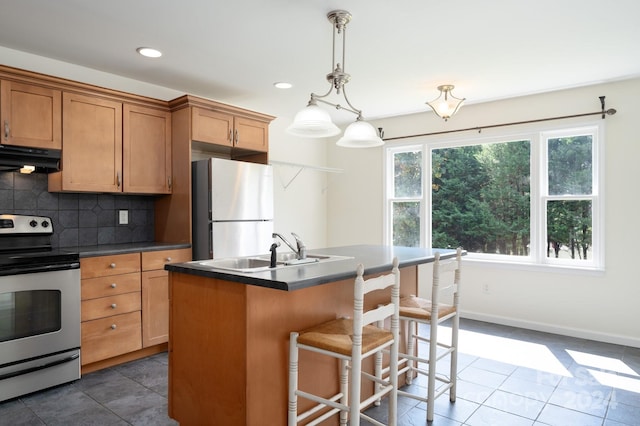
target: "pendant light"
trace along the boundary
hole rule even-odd
[[[441,85],[436,88],[440,91],[440,95],[434,100],[426,103],[431,107],[435,113],[446,121],[459,110],[466,98],[461,99],[456,97],[451,93],[455,86],[453,85]]]
[[[328,112],[318,106],[318,102],[329,105],[337,109],[349,111],[357,116],[356,121],[348,126],[343,135],[337,142],[337,146],[355,148],[365,148],[379,146],[384,143],[374,127],[363,119],[361,110],[354,107],[348,99],[345,89],[345,84],[349,82],[351,76],[344,71],[346,43],[346,27],[352,17],[349,12],[342,10],[335,10],[328,13],[327,17],[333,26],[332,72],[325,76],[330,85],[328,92],[323,95],[319,95],[312,93],[307,106],[296,114],[293,123],[285,130],[290,134],[303,137],[316,138],[335,136],[340,133],[340,129],[332,122]],[[334,87],[338,95],[342,94],[348,107],[325,100],[333,91]],[[342,63],[336,62],[336,40],[342,36]]]

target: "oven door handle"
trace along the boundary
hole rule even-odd
[[[14,377],[53,367],[58,365],[73,361],[79,358],[80,355],[78,351],[71,356],[54,361],[41,365],[28,368],[21,370],[8,373],[0,375],[0,380],[3,380]]]
[[[80,262],[67,262],[69,263],[55,264],[46,265],[26,266],[21,266],[4,270],[0,270],[0,276],[17,275],[21,274],[34,273],[53,271],[75,269],[80,269]]]

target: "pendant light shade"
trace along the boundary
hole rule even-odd
[[[465,98],[457,98],[451,93],[454,88],[454,85],[442,85],[437,87],[441,94],[434,100],[427,103],[435,113],[446,121],[458,111],[465,100]]]
[[[290,134],[303,137],[314,138],[318,138],[334,136],[340,133],[340,129],[332,122],[329,113],[314,103],[311,103],[297,113],[292,124],[285,130]]]
[[[367,148],[379,146],[384,144],[377,131],[370,123],[361,120],[357,120],[346,128],[343,137],[337,141],[336,145],[341,147],[356,148]]]
[[[345,88],[351,77],[344,69],[346,44],[346,27],[352,17],[350,13],[344,10],[335,10],[327,13],[327,19],[333,24],[333,41],[332,72],[325,76],[330,85],[328,92],[322,95],[312,93],[307,107],[297,113],[292,124],[286,129],[287,133],[302,137],[317,138],[334,136],[340,133],[340,129],[332,122],[329,114],[318,106],[317,101],[331,106],[338,110],[345,110],[357,115],[357,121],[348,126],[343,137],[337,142],[337,146],[359,148],[378,146],[384,143],[373,126],[363,121],[362,116],[362,111],[355,108],[348,99]],[[329,102],[326,98],[335,90],[338,95],[342,95],[348,107],[335,103]],[[336,61],[336,53],[341,49],[342,61]],[[342,37],[341,45],[335,41]]]

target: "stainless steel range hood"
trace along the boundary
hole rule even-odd
[[[49,173],[59,171],[60,160],[61,156],[61,150],[36,148],[0,144],[0,171],[17,171],[26,166],[34,166],[34,172],[45,173]]]

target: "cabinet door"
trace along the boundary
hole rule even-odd
[[[233,115],[192,107],[192,140],[202,142],[231,147],[233,144]]]
[[[0,120],[2,124],[2,143],[6,144],[51,149],[61,149],[61,91],[3,80],[0,84]]]
[[[142,272],[142,343],[143,347],[153,346],[168,341],[169,327],[169,306],[168,283],[168,272],[164,270],[156,270]]]
[[[103,192],[122,192],[122,104],[115,101],[77,94],[63,93],[63,140],[62,171],[50,175],[49,186],[51,190]],[[52,185],[52,178],[55,174],[62,179],[58,187]]]
[[[240,117],[235,117],[234,144],[235,147],[254,151],[268,152],[268,124],[264,122]]]
[[[123,174],[124,192],[133,193],[156,194],[164,194],[171,193],[171,112],[138,106],[134,106],[125,104],[123,108]]]

